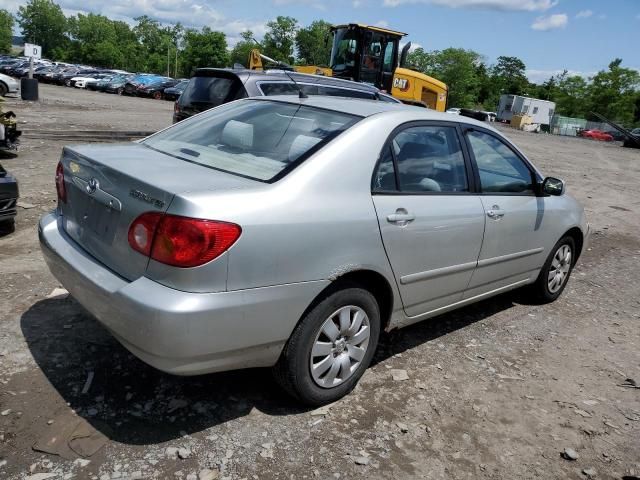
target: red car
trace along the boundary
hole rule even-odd
[[[595,129],[591,129],[587,130],[580,131],[578,135],[582,137],[601,141],[605,141],[609,142],[614,140],[613,136],[608,133]]]

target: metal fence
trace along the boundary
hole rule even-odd
[[[550,133],[558,135],[571,136],[576,136],[579,131],[584,130],[595,129],[611,133],[613,129],[607,124],[602,122],[592,121],[580,118],[575,118],[556,115],[552,118],[550,126]]]

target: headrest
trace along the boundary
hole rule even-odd
[[[252,148],[253,144],[253,125],[246,123],[233,120],[229,120],[226,124],[222,132],[220,140],[222,144],[232,148],[246,150]]]
[[[303,135],[298,135],[294,140],[291,145],[289,150],[288,159],[290,162],[295,160],[303,154],[308,151],[321,141],[320,138]]]

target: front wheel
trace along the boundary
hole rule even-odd
[[[531,288],[533,294],[537,300],[543,303],[547,303],[555,301],[561,294],[566,286],[574,265],[575,265],[576,253],[575,240],[569,236],[565,236],[556,243],[539,274],[538,278]]]
[[[0,82],[0,96],[5,96],[8,92],[8,88],[4,83]]]
[[[358,287],[350,287],[332,293],[310,310],[297,326],[286,345],[278,362],[274,369],[276,379],[281,386],[292,395],[308,405],[316,406],[333,402],[346,395],[353,389],[371,361],[376,349],[380,332],[380,312],[378,304],[370,292]]]

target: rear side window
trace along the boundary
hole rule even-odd
[[[400,191],[417,193],[432,192],[453,193],[469,191],[466,169],[459,139],[455,127],[443,126],[419,126],[408,128],[397,134],[391,144],[396,161]]]
[[[143,141],[144,145],[186,161],[256,180],[268,182],[276,180],[359,120],[357,116],[296,104],[259,100],[245,100],[224,105],[214,109],[203,115],[185,120]]]
[[[375,99],[374,93],[366,91],[329,86],[298,83],[299,88],[307,95],[337,96],[342,97],[370,99]],[[299,91],[295,84],[287,82],[260,82],[259,87],[265,96],[286,95],[298,95]]]
[[[180,98],[180,105],[192,105],[206,107],[211,107],[220,105],[227,102],[236,97],[242,85],[240,79],[214,76],[195,76],[190,79],[188,84]]]

